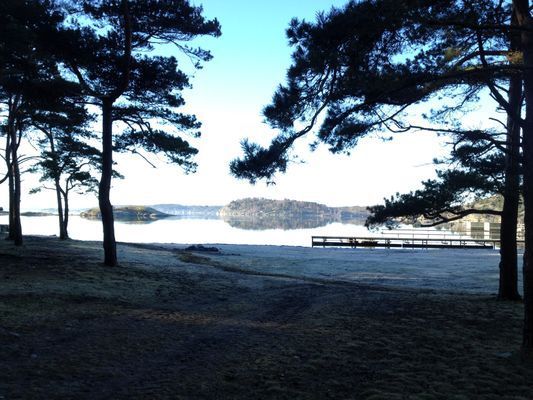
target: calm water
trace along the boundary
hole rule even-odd
[[[347,236],[355,235],[364,236],[370,234],[364,226],[351,224],[333,223],[318,228],[285,230],[281,229],[249,230],[233,227],[222,220],[214,219],[195,219],[167,218],[148,223],[133,223],[115,222],[115,232],[117,241],[151,243],[149,242],[196,244],[200,243],[207,244],[211,243],[230,244],[250,244],[310,246],[312,235],[338,235]],[[69,233],[73,239],[88,240],[102,240],[102,227],[100,221],[89,220],[76,216],[70,216]],[[57,216],[46,216],[44,217],[22,217],[23,231],[24,235],[58,235]],[[7,216],[0,216],[0,224],[7,224]]]

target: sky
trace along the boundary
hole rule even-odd
[[[203,5],[205,17],[218,19],[222,27],[222,36],[218,38],[203,38],[192,43],[209,49],[215,57],[200,70],[195,70],[185,62],[182,68],[191,75],[193,88],[184,92],[186,102],[185,111],[195,114],[202,123],[202,136],[198,140],[187,138],[200,151],[196,159],[198,166],[196,174],[185,175],[178,167],[165,164],[163,157],[149,155],[150,161],[156,164],[154,168],[137,156],[116,155],[117,168],[126,179],[113,181],[111,200],[114,205],[172,203],[194,205],[224,205],[233,200],[246,197],[258,197],[314,201],[333,206],[376,204],[397,192],[406,192],[420,187],[420,181],[434,176],[433,158],[446,154],[445,140],[432,134],[400,134],[390,143],[374,138],[364,139],[349,155],[333,155],[322,145],[314,153],[308,149],[309,141],[299,143],[295,151],[299,156],[298,161],[291,164],[285,174],[276,176],[276,185],[266,185],[263,181],[251,186],[247,181],[238,180],[229,174],[229,161],[241,155],[240,143],[245,137],[266,146],[277,133],[263,122],[261,111],[270,101],[277,86],[284,82],[286,70],[290,65],[291,50],[285,36],[285,31],[292,17],[314,21],[316,13],[345,4],[345,0],[272,0],[268,1],[230,0],[193,0],[194,5]],[[54,207],[54,194],[45,191],[37,195],[26,195],[28,191],[37,184],[36,177],[24,175],[22,210]],[[98,201],[94,195],[72,197],[71,207],[75,209],[96,206]],[[0,196],[0,206],[7,207],[7,187],[3,186]]]

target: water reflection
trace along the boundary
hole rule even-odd
[[[401,235],[425,236],[434,235],[462,235],[476,238],[498,240],[499,228],[498,224],[492,224],[488,227],[479,225],[444,227],[440,229],[414,229],[410,226],[401,226],[399,232],[383,231],[369,232],[363,225],[363,219],[353,220],[349,223],[344,222],[330,222],[332,219],[318,218],[285,219],[281,218],[235,218],[217,219],[197,218],[190,216],[175,216],[161,219],[149,219],[122,221],[116,221],[115,230],[117,240],[127,242],[148,242],[198,244],[215,244],[219,243],[305,246],[311,246],[311,236],[337,236],[364,237],[396,234]],[[73,239],[90,240],[102,240],[102,223],[98,220],[91,220],[71,215],[69,227],[70,234]],[[57,216],[37,216],[35,217],[22,217],[23,231],[25,235],[58,235]],[[7,224],[7,216],[0,216],[0,224]]]
[[[232,226],[221,219],[214,219],[171,217],[152,221],[115,221],[115,234],[117,241],[125,242],[148,243],[156,242],[163,243],[204,244],[255,244],[268,245],[311,246],[311,236],[316,235],[331,236],[335,235],[348,236],[363,236],[368,235],[367,229],[361,225],[334,223],[314,228],[280,229],[245,229]],[[69,233],[72,239],[102,241],[102,225],[99,220],[82,218],[78,216],[71,216],[69,226]],[[41,217],[22,217],[23,235],[58,235],[57,216],[45,216]],[[0,224],[7,224],[7,216],[0,216]]]
[[[131,218],[132,219],[120,219],[115,221],[121,223],[128,225],[145,225],[153,223],[157,221],[157,219],[143,218],[139,218],[135,219]],[[101,221],[97,220],[95,220],[99,222]]]
[[[321,217],[302,218],[282,217],[254,216],[245,217],[243,216],[224,216],[222,219],[231,226],[235,228],[247,230],[266,230],[275,229],[288,230],[311,229],[322,227],[337,222],[345,224],[364,225],[364,219],[360,219],[340,220],[335,218]]]

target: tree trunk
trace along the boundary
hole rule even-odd
[[[12,170],[10,165],[8,185],[9,195],[9,218],[8,222],[9,226],[9,231],[7,239],[13,241],[15,236],[14,237],[15,232],[14,205],[14,182]]]
[[[9,153],[10,163],[9,192],[10,209],[9,238],[14,241],[14,245],[18,246],[22,245],[23,241],[22,236],[22,229],[20,217],[21,184],[20,179],[20,172],[18,158],[18,141],[15,121],[16,119],[16,108],[18,104],[18,100],[14,99],[10,107],[7,126],[9,138]]]
[[[62,192],[60,184],[59,174],[59,168],[57,160],[57,155],[55,149],[54,137],[52,131],[45,134],[48,138],[50,145],[50,152],[55,162],[54,185],[56,195],[57,209],[58,213],[59,231],[59,236],[60,240],[66,240],[68,237],[65,227],[64,218],[62,199]]]
[[[524,308],[524,325],[523,348],[526,354],[533,355],[533,79],[528,79],[526,86],[526,126],[524,130],[523,147],[523,157],[524,173],[523,182],[524,204],[525,248],[523,262]],[[532,74],[530,72],[525,75]]]
[[[12,222],[13,218],[13,211],[11,205],[12,204],[11,197],[11,193],[13,193],[13,176],[11,173],[11,147],[9,139],[10,139],[9,135],[6,135],[6,142],[5,157],[4,159],[6,163],[7,179],[8,201],[8,214],[7,218],[8,228],[8,232],[5,240],[13,240],[11,229]]]
[[[500,253],[501,257],[499,266],[500,272],[499,287],[498,298],[502,300],[518,300],[521,298],[518,291],[517,250],[517,224],[519,201],[519,160],[520,126],[516,118],[508,115],[507,122],[507,135],[505,169],[505,175],[503,203],[500,232]],[[509,92],[509,106],[519,116],[522,100],[522,80],[521,76],[514,76],[510,79]]]
[[[103,99],[102,104],[102,116],[103,120],[102,133],[102,173],[99,185],[99,204],[103,227],[104,264],[108,266],[117,266],[117,261],[116,244],[114,232],[114,222],[113,209],[110,200],[110,191],[113,165],[112,134],[112,106],[113,102],[108,99]]]
[[[6,239],[9,240],[14,240],[14,224],[13,205],[14,201],[13,197],[14,189],[14,184],[11,161],[11,153],[10,138],[9,134],[7,138],[6,151],[6,163],[8,174],[8,202],[9,202],[8,206],[9,210],[8,219],[9,230],[8,235]]]
[[[522,144],[523,160],[523,190],[524,204],[525,248],[523,262],[524,308],[524,323],[522,349],[525,356],[529,357],[533,356],[533,69],[533,33],[533,23],[529,11],[529,1],[523,0],[514,0],[513,4],[519,25],[526,29],[521,32],[521,46],[523,51],[524,67],[523,73],[526,110],[525,121],[523,128],[523,140]]]
[[[69,237],[68,233],[69,213],[68,191],[68,188],[63,192],[64,208],[64,217],[63,221],[65,234],[65,239],[68,239]]]
[[[13,238],[15,246],[21,246],[23,243],[22,231],[20,211],[21,195],[21,184],[19,164],[16,152],[15,152],[12,163],[13,167],[14,188],[13,197],[14,202],[13,207],[14,238]]]
[[[66,230],[65,223],[65,216],[63,208],[63,204],[60,184],[59,179],[56,177],[54,180],[56,195],[57,206],[59,223],[59,238],[62,240],[66,240],[68,237]]]

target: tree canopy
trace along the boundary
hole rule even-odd
[[[492,196],[496,194],[504,196],[506,188],[505,180],[506,176],[506,148],[492,145],[498,139],[500,134],[480,133],[473,131],[466,131],[453,138],[453,146],[450,156],[443,160],[435,160],[437,167],[437,179],[430,179],[423,182],[423,188],[409,193],[402,194],[398,193],[389,199],[384,199],[384,205],[376,205],[369,208],[371,214],[366,223],[369,227],[382,224],[389,225],[394,225],[397,218],[412,222],[423,220],[422,224],[426,226],[433,226],[457,220],[471,214],[484,214],[501,215],[503,210],[474,208],[467,206],[477,199]],[[484,140],[489,136],[491,140]]]
[[[486,85],[487,80],[507,77],[517,71],[507,60],[511,56],[506,34],[485,27],[508,24],[510,19],[509,4],[496,4],[490,0],[465,3],[456,1],[416,1],[396,2],[382,0],[360,2],[352,1],[342,8],[318,15],[315,23],[293,20],[287,31],[288,40],[293,47],[293,61],[287,73],[287,82],[276,90],[271,103],[263,109],[266,121],[280,132],[267,149],[247,141],[243,142],[244,156],[232,162],[230,168],[234,175],[253,181],[261,178],[272,179],[277,171],[285,172],[294,141],[310,133],[315,133],[317,143],[325,143],[333,153],[349,151],[363,137],[374,132],[406,130],[413,124],[403,119],[409,106],[434,98],[446,96],[446,107],[428,114],[434,120],[449,126],[449,116],[470,101],[476,101],[479,93]],[[494,62],[487,68],[480,64],[480,54]],[[479,40],[490,44],[490,50],[479,50]]]
[[[62,17],[53,11],[48,1],[31,0],[19,2],[13,0],[2,2],[0,12],[0,102],[4,118],[2,130],[5,135],[5,162],[9,187],[9,237],[18,245],[22,244],[22,228],[20,220],[20,204],[21,192],[20,163],[18,151],[22,139],[29,127],[27,121],[30,114],[44,104],[49,95],[49,91],[55,91],[55,85],[60,77],[57,64],[49,51],[52,40]]]

